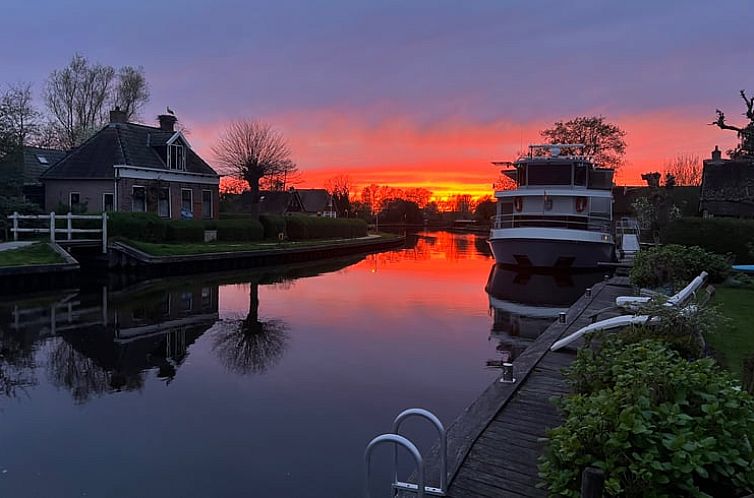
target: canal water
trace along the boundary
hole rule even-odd
[[[495,267],[484,238],[440,232],[411,234],[404,249],[376,254],[267,269],[192,276],[126,284],[90,284],[82,289],[3,298],[0,309],[0,496],[28,497],[180,497],[195,496],[356,497],[363,491],[363,448],[374,436],[389,431],[395,414],[408,407],[426,407],[448,424],[500,373],[493,366],[517,355],[600,275],[532,275]],[[374,453],[373,496],[387,496],[392,453],[382,447]],[[408,435],[425,451],[437,436],[416,421],[404,424]],[[412,470],[405,457],[400,464],[404,476]]]

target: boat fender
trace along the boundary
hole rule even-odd
[[[580,213],[584,211],[586,208],[588,199],[585,197],[577,197],[576,200],[576,211]]]
[[[514,203],[513,201],[515,211],[520,212],[522,211],[522,197],[517,197],[519,196],[515,197],[514,198]]]

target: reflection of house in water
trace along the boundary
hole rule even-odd
[[[78,401],[84,401],[93,395],[113,390],[141,388],[143,381],[143,371],[156,369],[158,377],[170,380],[175,376],[177,368],[185,359],[188,347],[218,320],[218,285],[188,285],[182,288],[165,288],[155,284],[137,286],[126,291],[108,293],[104,287],[100,294],[72,293],[60,299],[45,302],[17,303],[11,309],[5,308],[1,319],[12,334],[26,336],[33,335],[38,342],[51,337],[48,359],[49,376],[56,385],[69,389]]]
[[[566,312],[572,303],[579,299],[586,289],[602,279],[602,273],[570,273],[566,272],[548,273],[532,273],[494,265],[491,270],[485,289],[489,297],[490,309],[493,316],[492,337],[499,341],[497,348],[503,356],[503,360],[513,360],[555,320],[560,312]]]

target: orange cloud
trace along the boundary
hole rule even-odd
[[[406,188],[415,187],[427,188],[440,198],[459,193],[469,193],[475,196],[492,194],[492,182],[498,177],[498,169],[490,163],[494,160],[510,160],[530,143],[539,142],[539,130],[550,125],[555,119],[521,123],[505,120],[483,123],[451,118],[424,126],[402,116],[373,123],[355,113],[322,111],[271,116],[264,119],[281,128],[288,138],[304,179],[303,188],[322,187],[328,179],[340,174],[349,175],[356,189],[374,183]],[[736,140],[736,136],[705,125],[710,119],[705,109],[665,109],[652,112],[608,117],[627,131],[627,165],[616,175],[619,184],[640,184],[642,172],[661,170],[666,162],[679,154],[696,154],[704,159],[716,143],[723,149],[732,147]],[[202,152],[206,152],[223,124],[201,127],[192,134]]]

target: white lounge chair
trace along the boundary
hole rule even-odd
[[[703,286],[708,276],[707,272],[703,271],[700,275],[694,278],[687,286],[671,297],[664,303],[667,306],[684,306],[695,294],[697,290]],[[620,296],[616,298],[615,303],[617,307],[634,310],[653,301],[655,297],[641,296]]]

